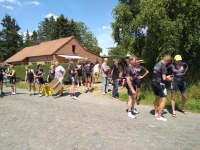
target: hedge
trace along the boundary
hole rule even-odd
[[[19,66],[15,66],[16,74],[16,78],[19,80],[24,81],[25,79],[25,70],[26,72],[25,67],[25,65],[21,65]],[[44,72],[45,73],[43,79],[44,77],[45,82],[46,81],[48,74],[48,73],[50,69],[51,64],[44,64],[43,63],[42,68]],[[64,79],[64,82],[68,82],[68,70],[67,72],[68,68],[67,70],[68,66],[68,63],[61,63],[61,66],[65,68],[66,71],[66,75]],[[34,70],[35,72],[37,69],[37,65],[30,65],[30,68]],[[75,65],[74,63],[73,65]]]

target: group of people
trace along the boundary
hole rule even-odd
[[[102,91],[104,96],[108,91],[108,86],[110,82],[113,86],[112,93],[112,97],[115,99],[119,97],[118,88],[120,82],[122,86],[127,88],[128,99],[127,106],[128,107],[127,112],[128,117],[132,118],[136,118],[135,114],[140,114],[135,108],[135,102],[139,105],[140,99],[140,91],[142,80],[149,72],[145,67],[140,65],[140,60],[135,56],[130,56],[128,62],[123,59],[119,61],[115,58],[111,67],[108,66],[108,58],[105,58],[103,63],[100,65],[97,59],[96,63],[92,63],[88,58],[85,58],[85,62],[82,64],[79,60],[74,68],[73,64],[73,60],[70,60],[67,70],[68,72],[68,78],[70,85],[70,97],[74,99],[78,99],[75,95],[75,81],[77,78],[77,87],[83,86],[83,82],[82,77],[84,72],[85,81],[86,93],[92,91],[92,83],[98,80],[99,74],[102,73]],[[175,110],[175,103],[176,91],[179,89],[182,95],[182,99],[181,112],[187,114],[184,108],[186,100],[186,85],[184,77],[188,69],[187,63],[182,62],[182,58],[179,54],[174,57],[174,63],[169,65],[168,65],[172,59],[170,55],[165,55],[162,60],[155,64],[151,84],[153,90],[155,95],[156,95],[154,105],[155,115],[157,120],[166,121],[168,120],[162,116],[162,113],[166,103],[167,89],[166,91],[165,81],[171,82],[171,96],[172,116],[175,117],[177,116]],[[35,83],[39,84],[38,85],[38,92],[39,96],[42,96],[41,91],[41,86],[44,90],[45,96],[48,96],[45,86],[46,86],[43,78],[44,74],[41,63],[37,65],[37,70],[35,71],[28,66],[25,67],[26,71],[25,76],[25,80],[28,84],[28,90],[30,95],[35,94]],[[55,62],[55,65],[51,65],[48,73],[47,80],[50,83],[56,77],[62,85],[63,84],[63,80],[66,74],[66,70],[61,66],[59,62]],[[12,90],[12,94],[16,94],[16,85],[15,87],[16,79],[16,71],[13,65],[10,65],[10,70],[7,74],[4,68],[0,68],[0,90],[3,95],[3,77],[5,76],[10,79],[10,85]],[[63,88],[60,94],[55,96],[63,96]],[[161,99],[161,102],[158,101]],[[121,76],[119,75],[121,72]]]

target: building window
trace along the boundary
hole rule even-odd
[[[72,45],[72,52],[75,53],[75,50],[76,46],[74,45]]]
[[[45,64],[51,64],[51,61],[46,61]]]
[[[34,65],[37,65],[37,62],[33,62],[30,64]]]

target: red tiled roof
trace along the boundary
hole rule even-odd
[[[26,58],[28,57],[39,56],[46,55],[50,55],[54,54],[57,50],[70,41],[74,38],[73,36],[71,37],[69,37],[56,40],[44,42],[39,44],[40,45],[29,46],[31,47],[26,47],[11,57],[4,62],[10,63],[8,62],[15,62],[22,61]]]

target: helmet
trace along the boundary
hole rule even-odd
[[[181,55],[176,55],[174,58],[175,61],[179,61],[182,60],[182,59]]]

